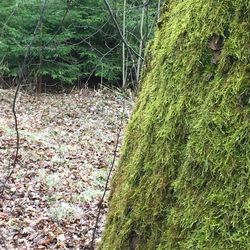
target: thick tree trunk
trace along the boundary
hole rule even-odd
[[[163,10],[163,14],[159,23],[154,42],[149,49],[147,67],[141,92],[133,115],[128,127],[120,163],[113,180],[109,212],[105,231],[100,249],[115,250],[122,249],[170,249],[250,249],[250,108],[249,21],[250,6],[248,0],[202,0],[198,1],[190,0],[180,1],[170,0]]]

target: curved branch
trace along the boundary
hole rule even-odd
[[[130,52],[132,55],[132,53],[142,60],[143,61],[145,60],[130,46],[123,35],[118,23],[114,15],[111,7],[108,1],[109,0],[104,0],[104,2],[113,21],[118,32],[120,37],[121,37],[122,41]]]
[[[119,126],[116,139],[116,142],[113,154],[113,159],[111,165],[105,185],[103,194],[101,199],[99,203],[98,213],[96,219],[94,229],[93,231],[90,249],[93,250],[94,250],[95,244],[95,240],[96,232],[100,218],[102,205],[104,201],[104,199],[108,190],[108,186],[110,181],[111,175],[115,166],[115,163],[117,158],[118,148],[122,130],[123,125],[123,121],[125,110],[125,100],[123,100],[123,110],[122,112]]]
[[[12,167],[1,188],[0,193],[3,193],[5,189],[6,185],[8,181],[11,177],[18,162],[19,151],[20,145],[20,138],[18,126],[18,121],[17,117],[16,108],[17,98],[21,87],[24,80],[24,70],[27,64],[29,54],[33,44],[35,38],[38,33],[41,26],[43,22],[48,0],[44,0],[42,7],[41,5],[40,17],[38,21],[31,40],[26,50],[25,56],[16,78],[18,82],[13,101],[12,110],[12,111],[14,118],[15,125],[16,139],[16,149],[13,164],[12,162]],[[8,166],[11,167],[11,165]]]

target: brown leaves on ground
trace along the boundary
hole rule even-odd
[[[8,182],[4,193],[0,200],[0,249],[88,249],[90,242],[97,212],[112,158],[119,124],[122,117],[124,117],[124,125],[129,117],[133,101],[130,97],[125,99],[123,95],[105,90],[97,91],[84,90],[78,93],[70,94],[31,96],[23,93],[19,94],[17,109],[20,137],[20,151],[19,160],[12,176]],[[0,90],[0,187],[9,173],[15,152],[15,138],[14,121],[11,109],[14,92],[10,90]],[[107,208],[106,202],[102,207],[102,214],[97,232],[97,242],[100,240]],[[125,103],[125,112],[123,112],[123,103]]]

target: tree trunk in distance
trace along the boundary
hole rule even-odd
[[[140,74],[143,62],[141,58],[143,57],[143,50],[145,38],[144,25],[145,27],[145,13],[147,6],[146,7],[147,1],[148,0],[143,0],[142,3],[143,4],[141,16],[140,29],[140,40],[139,51],[139,55],[137,64],[136,75],[136,79],[137,85],[139,82]]]
[[[160,17],[161,1],[162,0],[158,0],[158,9],[157,7],[158,11],[157,16],[157,21],[159,21]]]
[[[122,88],[126,88],[127,69],[126,56],[126,47],[124,41],[122,44],[122,56],[123,60],[122,65]],[[126,14],[127,2],[128,1],[124,0],[123,5],[123,36],[126,40]]]
[[[127,128],[125,140],[119,165],[114,175],[113,179],[106,225],[100,249],[110,250],[127,249],[151,250],[160,249],[175,250],[194,249],[221,250],[250,249],[250,82],[249,18],[250,8],[248,0],[199,0],[201,1],[189,0],[182,1],[170,0],[165,4],[153,44],[148,48],[146,68],[142,80],[142,88],[134,112]]]

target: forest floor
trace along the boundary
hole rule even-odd
[[[17,111],[20,136],[20,152],[17,164],[5,188],[4,193],[0,194],[0,249],[16,249],[20,250],[27,249],[89,249],[92,235],[101,198],[114,154],[119,127],[123,119],[122,131],[131,113],[133,102],[133,97],[126,98],[119,92],[104,90],[94,91],[82,90],[76,93],[66,94],[43,94],[38,97],[22,93],[18,96]],[[13,90],[0,90],[0,189],[11,169],[15,154],[16,138],[13,115],[11,110],[14,94]],[[106,200],[101,209],[101,215],[97,230],[96,239],[97,245],[100,239],[107,210]],[[123,136],[123,131],[119,144],[119,149]]]

